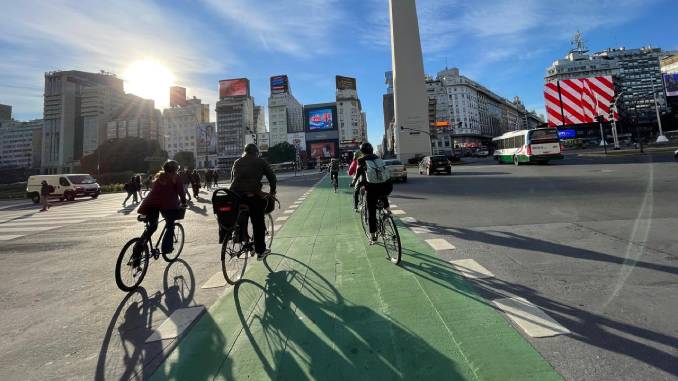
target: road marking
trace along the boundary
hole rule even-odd
[[[209,278],[207,282],[201,286],[202,289],[206,289],[222,287],[226,286],[227,283],[222,272],[218,272],[213,275],[213,276]]]
[[[282,213],[286,214],[290,214],[294,212],[294,210],[292,209],[288,210],[286,210]]]
[[[285,221],[290,217],[288,216],[281,216],[276,218],[276,222],[281,221]]]
[[[293,202],[293,204],[297,204],[298,205],[302,203],[302,201],[297,200]]]
[[[205,306],[196,306],[198,307],[193,307],[178,309],[173,312],[146,340],[146,343],[168,339],[172,339],[181,335],[192,323],[198,317],[205,311]]]
[[[26,235],[0,235],[0,241],[6,241],[25,236]]]
[[[431,230],[425,227],[420,227],[414,226],[409,228],[416,234],[432,233],[431,232]]]
[[[398,206],[399,205],[391,204],[390,203],[390,207],[393,208],[397,208]]]
[[[3,223],[0,224],[0,232],[3,228],[10,227],[16,227],[36,225],[54,226],[54,221],[42,221],[24,220],[14,221]],[[86,220],[82,220],[70,221],[69,219],[68,223],[80,223]]]
[[[492,303],[501,310],[517,325],[528,335],[532,337],[547,337],[570,333],[569,330],[561,325],[536,306],[525,299],[518,297],[506,298],[493,300]]]
[[[56,226],[46,226],[38,227],[34,226],[30,227],[31,226],[23,227],[11,227],[3,228],[5,227],[0,228],[0,234],[5,233],[16,233],[23,232],[28,233],[39,232],[59,228],[64,225],[58,225]]]
[[[394,215],[405,215],[406,213],[406,212],[402,210],[397,209],[395,210],[391,210],[391,213]]]
[[[428,239],[426,240],[425,240],[433,249],[437,251],[446,250],[452,250],[456,249],[456,247],[449,243],[447,240],[443,239]]]
[[[412,217],[403,217],[402,216],[401,221],[408,223],[415,223],[418,221],[414,218]]]
[[[450,261],[455,270],[463,276],[467,278],[476,279],[493,278],[494,274],[485,268],[473,259],[463,259],[461,260],[456,260]]]
[[[274,233],[279,231],[282,227],[284,225],[279,224],[278,225],[274,225],[273,229]]]
[[[290,205],[289,204],[288,209],[295,209],[300,205],[296,204],[292,204],[294,205]]]

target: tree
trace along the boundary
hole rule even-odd
[[[83,171],[94,174],[99,173],[114,173],[127,171],[140,172],[153,171],[157,170],[157,162],[166,160],[168,154],[161,149],[158,141],[151,141],[135,137],[128,137],[120,139],[113,139],[106,142],[97,148],[92,154],[82,157],[80,161]],[[148,168],[153,164],[154,168]]]
[[[294,161],[296,156],[296,151],[295,147],[291,144],[287,142],[282,142],[268,148],[268,156],[272,164],[278,163]]]
[[[189,151],[180,151],[175,154],[174,160],[178,162],[183,169],[195,169],[195,157],[193,152]]]

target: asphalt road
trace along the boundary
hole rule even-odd
[[[200,288],[214,275],[221,272],[217,227],[206,192],[201,199],[191,205],[182,223],[186,231],[186,242],[179,260],[169,265],[161,259],[151,263],[141,288],[136,292],[128,295],[117,289],[114,278],[115,261],[124,243],[143,232],[143,225],[137,222],[135,206],[122,207],[123,194],[102,195],[98,200],[85,199],[70,203],[57,203],[47,212],[39,213],[36,206],[25,201],[0,203],[0,333],[0,380],[145,379],[175,344],[174,340],[145,343],[150,334],[177,309],[190,306],[210,306],[224,291],[224,287],[207,289]],[[284,179],[278,185],[278,196],[284,209],[321,178],[315,173],[308,176]],[[282,211],[276,210],[274,218]]]
[[[445,238],[457,248],[439,253],[447,260],[472,258],[493,273],[496,277],[473,281],[487,299],[515,296],[525,297],[573,333],[547,338],[527,338],[566,380],[657,380],[678,379],[678,240],[675,235],[678,224],[678,163],[673,162],[671,154],[610,158],[574,157],[546,166],[531,165],[519,166],[495,164],[491,159],[454,167],[452,176],[420,176],[410,170],[408,183],[396,185],[391,201],[432,232],[422,234],[422,238]]]

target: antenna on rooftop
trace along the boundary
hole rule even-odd
[[[584,53],[588,52],[588,49],[586,47],[583,35],[578,29],[570,43],[574,46],[571,52]]]

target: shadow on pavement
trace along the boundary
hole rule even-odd
[[[175,340],[165,340],[146,343],[146,339],[150,336],[161,320],[169,316],[177,309],[188,307],[192,302],[195,290],[195,278],[191,267],[180,258],[166,266],[163,276],[163,290],[149,296],[146,288],[140,287],[126,295],[113,313],[100,348],[94,379],[99,380],[110,380],[147,379],[175,344]],[[156,316],[157,311],[161,314]]]

